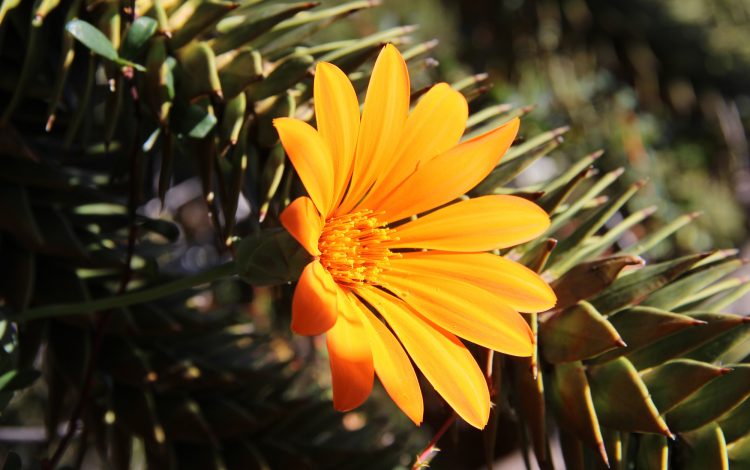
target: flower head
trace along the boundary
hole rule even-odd
[[[536,274],[519,263],[485,252],[526,242],[541,234],[549,225],[548,214],[529,200],[507,195],[485,196],[449,204],[479,183],[493,169],[514,140],[520,123],[517,119],[476,138],[460,143],[469,111],[464,97],[444,83],[433,86],[410,111],[410,86],[406,63],[394,46],[387,45],[376,60],[361,116],[355,91],[345,74],[331,63],[317,64],[313,93],[318,130],[299,120],[284,117],[274,121],[283,145],[310,196],[294,200],[281,214],[281,222],[314,258],[303,271],[293,297],[292,330],[301,335],[327,334],[335,408],[346,411],[359,405],[370,395],[375,373],[396,404],[417,424],[422,422],[423,402],[420,387],[409,356],[438,392],[467,422],[482,429],[489,418],[490,398],[484,375],[460,338],[510,355],[527,356],[533,352],[534,335],[519,312],[539,312],[553,307],[556,300],[551,288]],[[409,217],[433,211],[414,219]]]

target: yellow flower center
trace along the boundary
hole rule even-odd
[[[317,246],[321,252],[320,261],[338,284],[343,285],[352,285],[366,283],[375,283],[379,274],[388,267],[390,258],[399,255],[382,246],[382,243],[392,239],[392,230],[385,227],[385,223],[378,221],[376,214],[369,209],[357,212],[329,218],[326,222]]]

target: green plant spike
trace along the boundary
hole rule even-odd
[[[215,0],[188,0],[180,5],[169,17],[168,30],[172,32],[169,45],[172,50],[177,50],[186,45],[203,33],[211,29],[223,18],[240,6],[239,2]]]
[[[672,437],[670,429],[661,417],[649,395],[648,389],[635,368],[627,359],[621,357],[605,364],[588,367],[587,373],[597,414],[600,418],[602,425],[622,431],[654,433]]]
[[[601,312],[606,315],[613,313],[617,310],[626,306],[640,303],[653,292],[667,284],[689,269],[697,262],[708,255],[706,254],[694,254],[661,263],[655,264],[641,268],[617,279],[605,290],[590,302]]]
[[[730,306],[750,292],[750,283],[746,277],[740,277],[738,281],[742,281],[738,285],[722,295],[717,296],[700,303],[694,310],[712,311],[716,312],[721,311]]]
[[[603,363],[625,354],[629,354],[649,345],[660,339],[687,328],[698,327],[706,324],[706,322],[687,316],[649,307],[636,306],[622,310],[607,318],[621,336],[627,347],[604,354],[593,361],[597,363]]]
[[[300,2],[296,3],[281,3],[257,6],[253,5],[238,11],[230,17],[217,25],[218,35],[209,43],[217,55],[244,46],[272,29],[276,25],[298,13],[318,6],[319,2]]]
[[[281,51],[288,50],[303,44],[308,37],[330,26],[335,22],[359,11],[376,6],[378,0],[358,0],[328,8],[309,11],[295,15],[273,26],[270,31],[253,41],[253,46],[262,50],[264,54],[275,56]]]
[[[272,150],[261,175],[260,184],[262,197],[259,215],[261,221],[265,219],[272,199],[276,194],[280,186],[285,167],[286,157],[282,147],[279,145]]]
[[[555,290],[557,297],[556,308],[561,309],[574,305],[580,301],[589,299],[595,296],[611,285],[625,267],[643,265],[644,261],[640,257],[628,256],[620,256],[591,261],[579,264],[551,283],[551,287]]]
[[[750,353],[750,319],[746,319],[742,324],[720,335],[715,337],[710,341],[686,354],[685,357],[706,362],[720,364],[742,362]]]
[[[544,388],[544,374],[540,369],[534,378],[530,358],[509,358],[513,387],[516,394],[514,398],[517,402],[521,418],[520,422],[528,431],[537,461],[543,468],[551,463],[551,457],[548,453],[549,437],[546,422],[547,415]]]
[[[487,194],[496,192],[496,190],[512,180],[519,174],[540,158],[546,155],[559,146],[559,141],[552,141],[533,151],[529,152],[518,158],[505,162],[501,162],[472,192],[472,194]]]
[[[200,42],[194,41],[177,51],[176,57],[181,67],[180,68],[185,77],[190,77],[190,80],[182,80],[187,83],[186,90],[187,98],[192,99],[202,96],[215,96],[219,98],[223,98],[223,96],[215,54],[207,42]]]
[[[688,328],[665,337],[637,350],[630,352],[627,356],[632,363],[640,370],[650,368],[661,364],[668,360],[680,357],[709,342],[714,338],[729,330],[743,325],[743,317],[729,314],[720,314],[700,312],[690,312],[689,316],[695,320],[705,322],[705,325]]]
[[[732,371],[717,378],[707,384],[684,401],[666,414],[666,420],[670,428],[678,432],[692,431],[720,418],[728,411],[738,405],[750,395],[750,364],[727,365]]]
[[[75,57],[75,50],[74,46],[75,42],[73,36],[63,31],[61,41],[61,58],[59,67],[55,76],[55,81],[48,108],[48,116],[45,128],[47,132],[51,131],[56,119],[56,111],[60,104],[69,71]],[[75,0],[68,9],[65,20],[66,24],[74,19],[78,13],[80,6],[82,0]]]
[[[644,186],[644,182],[640,181],[631,185],[626,189],[616,198],[609,201],[603,206],[588,218],[570,235],[562,239],[558,247],[558,251],[553,255],[550,264],[553,265],[577,246],[585,242],[595,235],[600,228]]]
[[[552,222],[546,233],[552,234],[559,229],[579,212],[586,204],[599,195],[605,189],[617,180],[623,173],[625,169],[619,168],[606,174],[600,178],[582,195],[571,204],[565,212],[553,214]]]
[[[649,434],[645,434],[638,437],[637,468],[660,470],[669,470],[669,450],[667,438],[661,435]]]
[[[649,391],[653,402],[662,415],[681,403],[696,391],[712,380],[731,371],[731,369],[724,368],[689,359],[677,359],[666,362],[657,367],[642,372],[641,376]]]
[[[676,461],[680,467],[686,470],[703,470],[707,469],[724,470],[729,470],[729,462],[727,448],[722,431],[716,424],[712,423],[711,424],[691,432],[682,433],[680,437],[678,454],[676,457]]]
[[[564,260],[560,260],[556,269],[565,270],[581,260],[595,257],[600,255],[619,239],[626,231],[643,221],[656,211],[656,207],[652,206],[640,210],[633,213],[601,236],[595,236],[589,239],[587,243],[583,243],[569,252]]]
[[[2,26],[4,20],[8,13],[12,10],[17,7],[21,4],[21,0],[3,0],[0,4],[0,26]]]
[[[578,304],[556,313],[541,324],[539,337],[540,347],[545,360],[553,364],[576,361],[590,358],[612,349],[626,346],[620,336],[611,324],[587,302],[582,301]]]
[[[730,273],[735,271],[742,265],[742,261],[734,259],[721,262],[719,264],[696,268],[682,277],[663,287],[649,296],[641,305],[669,310],[680,306],[681,300],[685,298],[689,293],[696,293]]]
[[[578,362],[562,363],[555,368],[551,388],[552,394],[551,398],[553,402],[563,430],[561,437],[571,431],[570,438],[575,439],[573,435],[585,443],[593,449],[598,449],[603,462],[608,462],[599,421],[583,363]]]
[[[218,71],[222,89],[225,99],[229,100],[244,92],[251,84],[264,78],[263,63],[262,58],[259,52],[248,48],[244,48],[237,51],[231,51],[217,57]]]
[[[733,469],[745,470],[750,468],[750,435],[746,435],[744,438],[727,445],[727,453],[728,465]]]
[[[750,435],[750,398],[746,398],[742,403],[723,416],[717,423],[723,431],[727,443],[733,443],[744,438],[746,436]]]
[[[314,61],[312,56],[305,54],[289,56],[275,67],[264,80],[251,84],[247,91],[248,97],[251,101],[258,101],[274,95],[280,94],[293,87],[307,74]]]

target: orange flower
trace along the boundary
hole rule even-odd
[[[406,64],[394,45],[383,48],[374,66],[361,117],[356,93],[346,75],[333,64],[318,63],[313,90],[318,130],[300,120],[285,117],[274,121],[283,145],[310,196],[294,200],[281,214],[281,223],[314,257],[301,274],[292,303],[292,330],[301,335],[327,334],[335,408],[346,412],[367,400],[376,374],[395,403],[418,425],[423,419],[423,402],[418,380],[407,353],[446,402],[469,424],[482,429],[489,418],[490,398],[485,378],[473,357],[458,337],[506,354],[530,356],[535,338],[520,312],[539,312],[553,307],[557,299],[548,285],[534,272],[510,260],[484,252],[523,243],[541,234],[550,225],[548,215],[535,204],[519,197],[500,195],[479,197],[443,207],[475,186],[493,169],[514,140],[520,123],[517,119],[476,138],[460,143],[469,111],[464,97],[444,83],[433,86],[409,113],[410,85]],[[412,221],[408,217],[438,208]]]

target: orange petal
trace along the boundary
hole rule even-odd
[[[365,286],[355,290],[382,315],[394,331],[416,364],[435,389],[462,418],[474,427],[482,429],[488,421],[490,408],[490,399],[486,381],[474,358],[458,338],[428,320],[396,298],[378,289],[369,286]]]
[[[506,195],[492,195],[461,201],[437,210],[422,217],[395,228],[394,239],[383,244],[390,247],[405,248],[427,248],[439,250],[469,252],[485,251],[517,245],[533,239],[541,234],[549,227],[550,221],[545,211],[532,202],[519,197]]]
[[[503,257],[487,253],[448,253],[430,251],[404,253],[401,258],[393,258],[390,263],[391,269],[400,272],[427,275],[438,275],[457,279],[475,285],[493,293],[505,304],[518,311],[525,312],[539,312],[551,309],[556,303],[555,293],[547,283],[536,273],[527,267]]]
[[[495,167],[515,138],[520,122],[517,118],[496,129],[461,144],[425,162],[390,194],[382,196],[380,203],[365,207],[376,211],[385,210],[384,222],[391,222],[435,208],[453,200],[467,192],[483,180]]]
[[[333,279],[317,259],[308,264],[302,272],[293,296],[292,307],[292,330],[297,334],[310,336],[325,333],[337,322],[338,308],[337,296],[340,289],[335,283]]]
[[[446,83],[439,83],[434,86],[423,96],[409,115],[405,125],[404,131],[395,154],[389,163],[389,169],[378,179],[362,205],[368,206],[368,201],[380,200],[383,195],[387,195],[419,166],[425,162],[455,146],[464,132],[468,115],[468,106],[463,94],[454,90]]]
[[[418,379],[410,360],[397,340],[384,324],[372,314],[368,308],[360,302],[356,296],[351,294],[350,298],[359,308],[359,312],[366,320],[364,321],[368,335],[368,342],[372,350],[375,371],[388,394],[396,404],[415,424],[420,425],[423,419],[424,405]]]
[[[334,168],[334,203],[340,201],[351,174],[360,121],[359,105],[356,93],[346,74],[333,64],[322,62],[317,64],[314,82],[314,103],[318,131],[328,147],[333,158]]]
[[[341,292],[339,299],[340,310],[338,318],[335,324],[326,334],[332,380],[334,408],[340,411],[348,411],[355,408],[364,402],[372,390],[374,374],[373,357],[368,341],[368,332],[359,312],[355,311],[358,307],[351,304],[345,293]]]
[[[291,235],[313,256],[318,256],[321,254],[318,247],[318,241],[322,231],[323,222],[312,200],[306,197],[301,197],[294,200],[280,215],[280,220],[282,224]]]
[[[528,324],[521,315],[505,304],[493,294],[479,287],[448,276],[424,275],[409,272],[405,275],[398,273],[380,274],[381,282],[383,286],[398,296],[406,303],[441,327],[469,341],[500,352],[517,356],[530,356],[533,351],[534,336]]]
[[[350,189],[336,214],[346,213],[353,209],[371,187],[377,177],[382,175],[393,157],[399,142],[408,114],[410,95],[410,88],[408,70],[404,59],[393,45],[388,44],[381,51],[376,61],[368,88],[363,109],[355,156],[354,167]]]
[[[293,165],[300,177],[307,191],[321,214],[327,217],[333,204],[334,180],[334,175],[332,158],[326,145],[316,130],[308,124],[300,120],[289,118],[276,118],[273,122],[279,134],[281,142]]]

